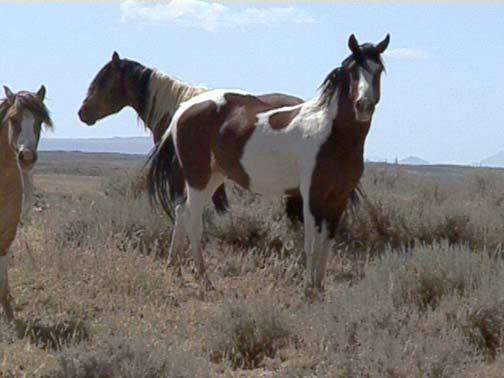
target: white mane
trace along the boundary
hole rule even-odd
[[[150,83],[149,93],[149,97],[147,102],[145,123],[149,125],[153,132],[160,122],[168,113],[172,116],[181,103],[195,96],[208,90],[208,88],[190,85],[167,75],[157,70],[153,70]]]

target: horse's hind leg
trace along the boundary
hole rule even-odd
[[[14,319],[14,314],[12,308],[10,304],[9,290],[8,279],[8,274],[9,252],[5,255],[0,257],[0,302],[3,308],[7,318],[10,321]]]
[[[185,203],[183,203],[176,206],[175,211],[175,222],[174,227],[172,233],[172,237],[169,250],[169,255],[168,259],[169,265],[174,266],[177,271],[178,275],[181,275],[181,270],[180,263],[179,259],[180,253],[184,245],[186,236],[186,232],[184,223]]]
[[[203,213],[205,206],[209,201],[214,191],[224,182],[224,176],[215,172],[211,177],[209,182],[204,190],[199,190],[192,188],[188,185],[187,190],[187,195],[186,210],[184,215],[185,223],[185,227],[189,235],[192,255],[198,276],[208,291],[214,288],[206,273],[201,247],[201,241],[203,230]]]

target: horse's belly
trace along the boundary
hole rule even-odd
[[[282,142],[273,136],[269,139],[265,138],[256,138],[252,137],[245,149],[240,162],[250,181],[250,190],[262,194],[275,196],[284,194],[287,190],[299,187],[299,170],[298,159],[291,145],[282,144]]]

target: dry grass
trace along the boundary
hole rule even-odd
[[[502,246],[504,239],[504,175],[499,171],[475,170],[444,167],[425,170],[376,164],[367,169],[363,183],[369,198],[361,208],[347,217],[329,260],[326,303],[308,306],[302,298],[303,271],[302,231],[288,224],[279,202],[268,202],[239,190],[231,190],[233,214],[220,217],[210,209],[205,214],[207,229],[204,246],[210,276],[218,290],[205,293],[194,280],[191,259],[184,259],[181,278],[164,263],[172,227],[162,214],[151,211],[145,198],[133,199],[135,171],[122,170],[97,184],[96,177],[88,181],[82,176],[56,176],[47,169],[38,194],[37,210],[23,226],[17,240],[10,270],[12,292],[19,322],[9,327],[0,317],[0,376],[150,377],[259,376],[367,376],[371,377],[450,376],[497,376],[504,365],[504,266]]]

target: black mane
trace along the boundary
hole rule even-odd
[[[339,87],[344,94],[348,89],[348,69],[354,62],[365,69],[368,69],[366,62],[369,60],[374,62],[380,66],[384,70],[385,68],[379,52],[373,44],[367,43],[359,46],[360,54],[356,55],[352,53],[342,62],[340,67],[338,67],[331,71],[320,86],[321,91],[320,100],[320,105],[327,105]]]
[[[134,82],[137,89],[133,94],[137,103],[138,103],[141,109],[145,109],[146,103],[148,98],[149,84],[151,76],[153,70],[135,61],[127,59],[121,59],[117,66],[115,66],[113,61],[108,63],[99,71],[89,88],[90,92],[95,86],[102,87],[108,79],[110,74],[116,69],[119,73],[121,82],[124,83],[126,78]],[[121,90],[125,90],[124,86]]]
[[[345,82],[346,74],[345,70],[340,66],[331,71],[327,76],[322,83],[319,88],[321,92],[319,99],[319,105],[328,105],[337,89]]]
[[[122,78],[128,77],[134,82],[137,89],[135,93],[136,100],[140,107],[143,111],[146,107],[149,94],[149,86],[151,75],[153,70],[150,68],[148,68],[138,62],[127,59],[122,59],[120,66]]]
[[[354,62],[366,69],[366,61],[369,60],[379,65],[384,69],[385,68],[382,60],[380,54],[374,45],[369,43],[364,44],[359,46],[360,52],[357,56],[353,53],[346,58],[342,63],[342,67],[347,68]]]

